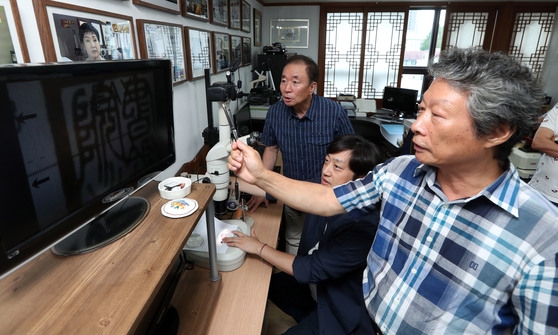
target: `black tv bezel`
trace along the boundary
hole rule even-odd
[[[416,110],[418,95],[418,90],[403,88],[396,87],[392,86],[385,86],[384,89],[382,100],[382,108],[388,109],[397,112],[402,112],[406,115],[412,115],[416,114]],[[414,96],[414,109],[410,111],[403,110],[399,109],[393,109],[385,106],[385,103],[384,103],[386,95],[386,89],[387,91],[392,90],[395,92],[406,94]]]
[[[138,60],[60,63],[28,64],[21,64],[0,66],[0,86],[5,77],[11,77],[18,76],[30,78],[34,76],[38,77],[49,75],[69,75],[71,70],[71,76],[93,74],[97,75],[101,72],[120,70],[121,71],[131,71],[152,68],[167,69],[164,73],[164,81],[159,84],[162,85],[166,82],[168,86],[165,99],[170,102],[167,110],[169,145],[170,153],[147,169],[139,172],[125,181],[91,200],[78,210],[73,212],[15,246],[7,248],[0,235],[0,279],[5,277],[15,270],[44,252],[61,240],[107,211],[127,197],[111,203],[103,203],[102,199],[113,192],[126,188],[133,188],[133,192],[126,196],[131,196],[145,185],[137,183],[144,177],[155,172],[164,170],[176,162],[176,154],[174,132],[173,92],[171,65],[170,59],[152,59],[150,60]],[[10,195],[2,194],[0,199]]]

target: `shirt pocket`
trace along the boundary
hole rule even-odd
[[[324,133],[313,133],[308,139],[307,143],[314,146],[319,147],[326,146],[326,147],[330,144],[333,139],[332,136]]]

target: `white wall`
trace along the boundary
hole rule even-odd
[[[263,20],[262,29],[262,41],[263,45],[271,45],[272,43],[278,41],[270,41],[270,21],[273,19],[309,19],[309,34],[308,32],[309,43],[308,48],[286,48],[288,53],[295,53],[304,55],[313,58],[317,63],[318,59],[320,7],[318,6],[266,6],[262,13]]]
[[[174,86],[173,90],[176,151],[177,156],[176,163],[167,170],[161,178],[172,176],[178,171],[183,164],[192,160],[203,145],[202,131],[207,127],[207,112],[205,94],[205,82],[202,78],[196,80],[183,83]],[[58,2],[71,3],[81,6],[134,17],[134,26],[136,19],[145,19],[178,24],[213,31],[222,32],[254,38],[252,33],[247,33],[237,30],[232,30],[206,22],[183,17],[177,14],[173,14],[139,5],[134,5],[131,0],[124,1],[106,0],[62,0]],[[25,38],[32,63],[44,62],[44,56],[32,0],[17,0],[18,8],[20,12]],[[247,88],[252,76],[251,65],[242,67],[238,70],[235,77],[243,81],[243,88]],[[244,100],[231,102],[231,109],[235,114],[245,102]],[[211,83],[219,81],[225,81],[225,74],[211,75]],[[252,9],[256,8],[262,12],[262,5],[255,0],[248,0]],[[217,104],[214,103],[213,114],[214,126],[218,126]],[[255,54],[261,52],[261,47],[253,47],[251,51]],[[137,39],[137,28],[136,33],[136,45],[139,45]],[[139,58],[139,49],[135,51]]]

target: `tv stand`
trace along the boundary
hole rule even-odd
[[[68,256],[86,253],[96,250],[117,240],[133,230],[146,216],[149,213],[150,205],[149,201],[141,197],[128,197],[120,202],[92,221],[88,223],[54,246],[51,250],[54,254],[62,256]]]

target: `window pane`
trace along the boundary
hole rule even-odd
[[[477,47],[482,48],[484,42],[487,25],[487,21],[489,16],[489,12],[452,12],[450,16],[448,24],[446,48],[451,46],[461,48]]]
[[[382,98],[383,90],[385,86],[393,86],[397,87],[403,32],[405,12],[372,12],[368,14],[368,21],[364,55],[362,97],[365,98]]]
[[[326,97],[335,98],[338,93],[342,93],[358,95],[358,86],[361,52],[361,39],[363,27],[363,13],[328,13],[327,17],[326,36],[324,95]]]
[[[419,102],[420,101],[422,96],[422,85],[425,78],[425,76],[421,74],[404,74],[402,75],[401,84],[401,88],[411,89],[419,91],[418,92],[417,98]]]
[[[516,17],[509,54],[519,61],[530,68],[535,76],[539,76],[542,69],[552,30],[555,13],[518,13]]]
[[[411,66],[426,67],[428,64],[434,18],[435,10],[409,10],[409,16],[405,48],[404,66]]]
[[[446,10],[441,10],[438,22],[438,27],[439,27],[437,35],[436,46],[435,50],[434,61],[437,62],[441,51],[441,46],[444,28],[445,19],[446,15]],[[420,90],[419,93],[420,95]]]

